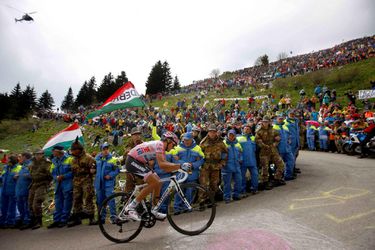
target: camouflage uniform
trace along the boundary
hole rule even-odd
[[[199,180],[200,184],[204,186],[210,190],[214,195],[218,190],[220,179],[220,171],[223,166],[225,166],[227,159],[227,154],[228,150],[223,141],[218,137],[213,140],[206,136],[201,142],[200,146],[205,156],[205,162],[201,168],[200,173]],[[202,199],[204,197],[199,197]],[[225,157],[222,156],[225,155]]]
[[[30,171],[32,182],[29,191],[29,195],[28,200],[30,213],[35,219],[37,223],[41,224],[42,220],[42,205],[47,195],[48,191],[48,187],[51,181],[52,181],[52,177],[50,171],[51,162],[43,158],[39,161],[33,159],[30,166]]]
[[[95,159],[91,155],[87,153],[83,150],[80,156],[74,156],[72,163],[73,181],[73,214],[77,215],[82,214],[84,211],[88,217],[93,216],[95,211],[94,201],[93,200],[94,196],[93,179],[93,174],[90,173],[90,169],[95,168]],[[83,204],[83,199],[84,201],[84,207]]]
[[[258,146],[260,146],[260,154],[259,154],[261,170],[261,175],[260,182],[264,183],[268,182],[269,176],[269,172],[268,172],[270,161],[275,164],[276,168],[277,168],[275,176],[275,180],[281,180],[284,170],[284,163],[278,152],[277,147],[278,142],[276,141],[275,137],[279,136],[279,132],[277,130],[273,130],[272,126],[270,126],[266,129],[260,126],[256,133],[255,140]]]

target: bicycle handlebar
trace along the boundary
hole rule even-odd
[[[182,176],[184,177],[177,179],[178,184],[179,183],[183,183],[188,177],[189,173],[181,169],[178,170],[172,173],[176,173],[178,172],[184,175]]]

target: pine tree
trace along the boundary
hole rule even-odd
[[[146,94],[155,94],[161,92],[165,90],[165,88],[164,76],[163,66],[160,60],[152,67],[152,68],[147,81],[146,84]]]
[[[75,101],[74,108],[76,109],[80,106],[87,106],[88,102],[88,99],[87,99],[89,91],[88,86],[88,85],[87,81],[85,81],[78,93]]]
[[[169,91],[171,90],[173,86],[172,85],[172,81],[173,79],[171,75],[171,71],[169,65],[167,61],[166,60],[163,64],[163,81],[164,81],[162,85],[163,85],[164,88],[163,91]]]
[[[14,119],[18,119],[22,117],[23,116],[25,112],[24,107],[22,107],[22,91],[19,81],[17,84],[11,92],[10,96],[10,106],[9,113],[10,117]]]
[[[49,93],[47,89],[41,96],[38,101],[38,109],[44,111],[51,111],[54,106],[54,101],[50,93]]]
[[[115,81],[116,82],[116,86],[118,86],[118,88],[122,86],[129,81],[126,75],[125,71],[121,71],[120,75],[118,75]]]
[[[34,89],[34,87],[32,87],[29,85],[27,85],[26,89],[23,91],[22,92],[20,101],[21,107],[19,110],[19,117],[24,117],[31,113],[35,108],[36,106],[36,93]]]
[[[0,93],[0,107],[2,108],[2,112],[0,112],[0,121],[4,119],[11,118],[10,109],[11,111],[11,99],[8,95],[7,93]]]
[[[174,79],[173,86],[173,90],[175,91],[180,90],[181,86],[178,78],[177,75],[176,75]]]
[[[31,110],[35,109],[36,105],[37,96],[34,88],[29,85],[27,85],[25,90],[24,90],[22,94],[23,98],[21,99],[25,99],[25,102],[26,104],[30,109]]]
[[[21,98],[22,92],[21,87],[19,81],[17,84],[11,92],[10,97],[15,98]]]
[[[117,86],[112,74],[110,73],[107,75],[105,75],[103,80],[101,84],[98,89],[97,94],[97,98],[99,102],[103,102],[115,92],[118,88],[115,87]],[[121,85],[122,87],[122,84]]]
[[[61,110],[68,112],[72,111],[74,107],[74,100],[72,88],[70,87],[67,94],[64,99],[61,105]]]
[[[87,87],[87,105],[92,105],[92,104],[97,102],[97,96],[96,98],[97,93],[96,88],[96,80],[94,76],[89,80]]]

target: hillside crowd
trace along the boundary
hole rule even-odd
[[[371,36],[348,41],[342,43],[331,48],[305,54],[293,56],[291,52],[289,57],[272,62],[267,65],[254,66],[233,72],[234,74],[231,78],[225,81],[217,80],[211,78],[195,82],[192,84],[182,87],[179,91],[175,91],[168,93],[162,93],[152,96],[146,96],[146,100],[151,100],[152,98],[159,99],[167,95],[188,93],[207,90],[212,91],[212,90],[221,91],[227,88],[246,88],[250,86],[256,88],[261,83],[267,83],[277,78],[291,76],[300,75],[321,69],[344,65],[374,57],[375,55],[375,36]]]

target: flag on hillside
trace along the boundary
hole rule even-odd
[[[141,107],[145,106],[145,104],[140,98],[140,96],[131,82],[127,82],[121,87],[111,96],[95,111],[87,115],[87,119],[89,119],[98,116],[102,114],[111,112],[115,110],[128,108],[135,107]]]
[[[44,145],[43,149],[46,155],[51,155],[52,151],[52,148],[57,145],[63,146],[65,150],[69,149],[74,140],[78,137],[78,139],[83,145],[84,143],[82,132],[78,124],[79,123],[74,123],[58,133],[49,139],[47,143]]]

